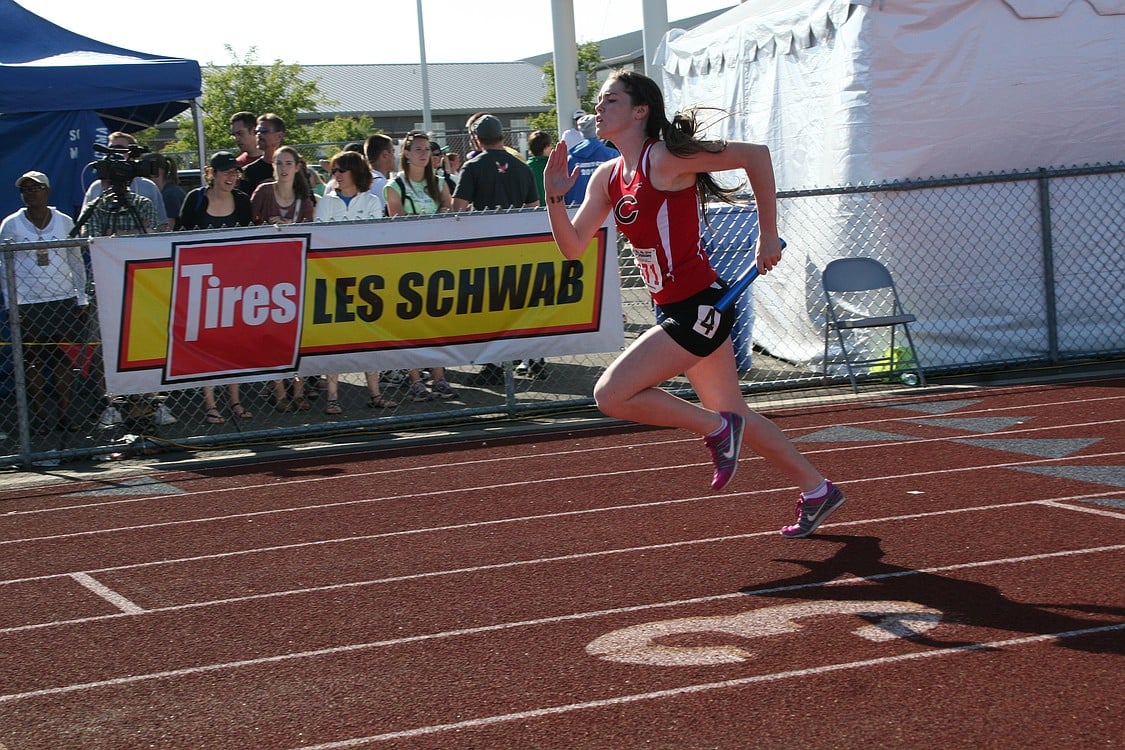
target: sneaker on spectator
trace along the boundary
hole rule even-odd
[[[178,421],[166,403],[158,402],[153,405],[152,421],[159,426],[164,426],[174,424]]]
[[[548,373],[544,359],[530,360],[527,372],[528,376],[534,379],[547,379]]]
[[[547,376],[544,359],[527,359],[522,361],[515,366],[515,374],[534,379],[546,379]]]
[[[115,405],[111,403],[103,411],[99,417],[97,424],[98,428],[105,429],[117,426],[123,424],[123,417],[120,409]]]
[[[454,399],[458,398],[458,394],[448,383],[444,378],[433,382],[431,388],[433,395],[440,399]]]
[[[801,538],[811,534],[837,509],[845,502],[845,496],[830,482],[826,480],[827,486],[827,492],[823,497],[817,500],[807,500],[802,493],[797,500],[797,522],[792,525],[783,527],[780,533],[787,538]]]
[[[408,394],[412,402],[424,402],[432,400],[434,396],[420,380],[411,384]]]
[[[737,470],[745,423],[744,418],[740,415],[730,412],[720,412],[724,420],[724,425],[717,435],[703,437],[705,444],[710,449],[714,466],[714,472],[711,486],[713,490],[720,490],[727,485],[734,476]]]

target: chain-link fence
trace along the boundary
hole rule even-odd
[[[1021,362],[1049,362],[1125,353],[1125,225],[1125,164],[795,192],[779,195],[779,228],[789,244],[782,264],[743,295],[735,340],[743,388],[759,409],[799,396],[807,404],[852,393],[834,345],[825,363],[825,313],[819,273],[833,257],[874,256],[891,270],[906,310],[918,316],[911,328],[917,352],[891,352],[880,331],[856,339],[860,353],[916,359],[928,375]],[[105,396],[94,288],[74,289],[74,258],[89,251],[83,239],[0,245],[4,299],[17,299],[20,315],[0,319],[0,460],[17,467],[145,450],[265,444],[486,420],[560,414],[592,406],[592,386],[618,352],[505,363],[499,375],[450,362],[444,374],[456,397],[440,399],[429,387],[413,388],[408,372],[383,372],[376,384],[359,372],[339,376],[339,413],[328,413],[324,378],[285,378],[206,390],[197,388],[110,399]],[[724,207],[713,209],[704,239],[717,266],[728,279],[753,262],[754,212]],[[618,252],[626,345],[653,323],[652,303],[626,246]],[[863,370],[868,388],[901,387],[894,373],[879,365]],[[690,388],[683,378],[665,385],[690,397]]]

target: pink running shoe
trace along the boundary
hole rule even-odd
[[[780,533],[787,538],[802,538],[811,534],[837,509],[845,502],[845,496],[831,482],[827,482],[828,491],[825,496],[816,501],[806,500],[802,493],[797,502],[797,524],[783,527]]]
[[[730,412],[720,412],[726,423],[717,436],[704,436],[704,443],[710,449],[715,469],[711,485],[713,490],[720,490],[727,485],[734,476],[737,470],[745,425],[745,419],[740,415]]]

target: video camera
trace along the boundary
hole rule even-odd
[[[135,145],[110,147],[95,143],[93,147],[96,152],[105,154],[105,158],[91,162],[87,167],[93,169],[99,180],[108,180],[115,186],[126,187],[136,176],[150,178],[156,175],[156,164],[151,161],[133,161],[150,150],[146,147]]]

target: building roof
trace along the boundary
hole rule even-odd
[[[616,67],[629,62],[641,62],[643,57],[643,35],[641,29],[602,40],[598,42],[600,55],[604,65]],[[689,30],[730,10],[730,8],[723,8],[687,18],[669,22],[669,29],[680,29]],[[553,60],[553,52],[549,52],[523,59],[524,61],[540,67]]]
[[[433,114],[485,111],[497,113],[526,114],[547,111],[550,107],[542,101],[547,92],[547,83],[540,68],[526,61],[491,63],[432,63],[427,65],[430,107]],[[416,115],[423,110],[421,71],[420,64],[368,64],[364,65],[303,65],[299,77],[306,81],[315,80],[322,95],[329,101],[318,114],[324,116],[354,116],[376,114],[386,117]]]
[[[524,115],[549,111],[551,107],[543,102],[549,85],[542,72],[542,66],[553,59],[553,53],[547,52],[521,61],[482,63],[429,63],[427,67],[431,113],[435,116],[487,111],[499,114]],[[421,68],[420,64],[368,64],[364,65],[303,65],[299,77],[306,81],[315,80],[322,95],[330,102],[314,114],[321,117],[372,115],[381,118],[417,116],[423,109],[422,97]],[[599,41],[599,49],[605,65],[615,67],[632,62],[640,62],[643,54],[643,36],[640,30]],[[690,29],[725,12],[721,9],[671,22],[669,28]]]

